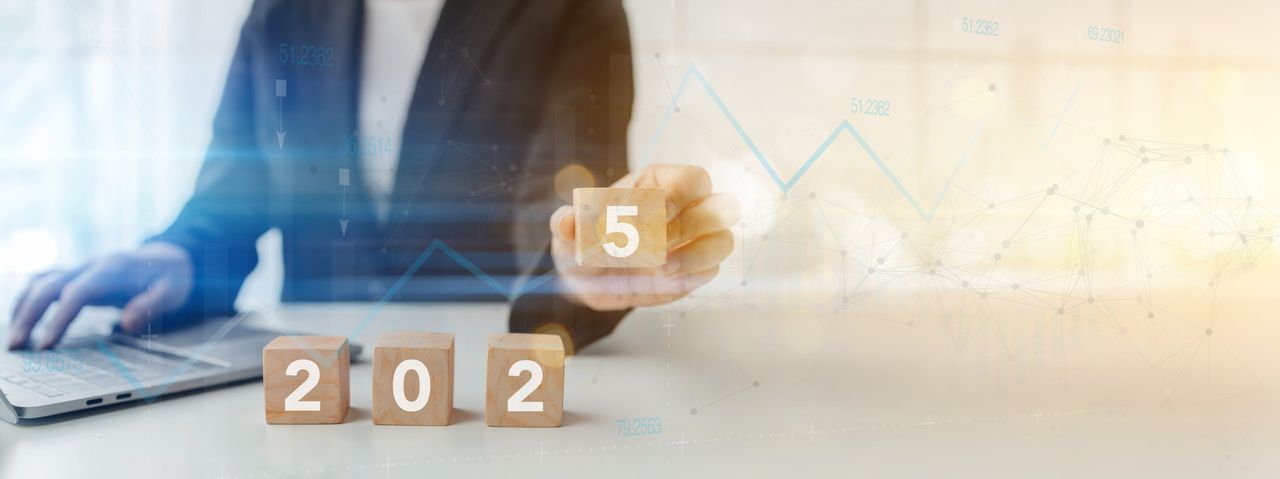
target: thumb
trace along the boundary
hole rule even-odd
[[[575,241],[576,235],[576,224],[573,206],[565,205],[556,210],[551,217],[550,222],[550,226],[552,233],[556,240],[563,242],[571,242]]]
[[[161,280],[156,282],[150,287],[134,297],[123,307],[121,314],[121,326],[124,331],[131,334],[135,334],[143,330],[148,323],[156,316],[167,312],[168,297],[172,291],[172,287],[168,281]]]

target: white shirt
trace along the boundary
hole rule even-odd
[[[405,122],[429,42],[445,0],[366,0],[366,5],[358,104],[358,154],[362,174],[379,222],[387,222]]]

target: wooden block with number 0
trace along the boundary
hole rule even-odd
[[[606,267],[653,267],[665,264],[667,253],[667,227],[666,190],[662,188],[579,188],[574,190],[574,202],[576,229],[576,262],[583,266]]]
[[[486,410],[486,424],[490,426],[517,427],[559,427],[562,421],[563,409],[565,352],[561,336],[544,334],[513,334],[493,335],[489,341],[487,373]]]
[[[449,425],[452,417],[453,402],[454,338],[451,334],[419,332],[392,332],[381,335],[374,349],[372,403],[373,423],[383,425]]]
[[[266,422],[270,424],[335,424],[343,422],[349,409],[349,352],[347,340],[343,337],[309,336],[282,336],[270,342],[263,350],[263,375]]]

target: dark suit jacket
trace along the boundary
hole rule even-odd
[[[213,126],[213,138],[192,196],[170,228],[153,239],[182,245],[194,259],[198,285],[179,317],[232,314],[234,298],[257,261],[255,242],[267,229],[278,228],[284,237],[284,301],[419,300],[509,300],[503,291],[521,291],[525,280],[550,272],[548,218],[562,201],[555,192],[555,174],[573,163],[589,169],[597,185],[606,185],[627,173],[626,134],[633,98],[629,32],[620,0],[448,0],[443,7],[418,78],[401,144],[398,171],[386,227],[376,222],[350,136],[356,134],[364,8],[360,0],[257,0],[243,26]],[[609,333],[625,313],[599,313],[568,303],[559,292],[559,281],[550,280],[516,298],[509,326],[513,332],[560,332],[579,348]],[[415,269],[415,262],[437,239],[445,244]],[[339,185],[340,169],[349,172],[349,187]]]

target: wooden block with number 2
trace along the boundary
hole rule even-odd
[[[349,409],[349,355],[347,339],[343,337],[309,336],[282,336],[270,342],[263,350],[263,376],[266,422],[270,424],[335,424],[343,422]]]
[[[576,262],[582,266],[628,268],[655,267],[665,264],[667,253],[667,229],[666,190],[662,188],[579,188],[574,190],[576,253]]]
[[[517,427],[560,427],[563,412],[565,351],[561,336],[545,334],[496,334],[489,339],[488,352],[486,404],[486,424],[490,426]]]

